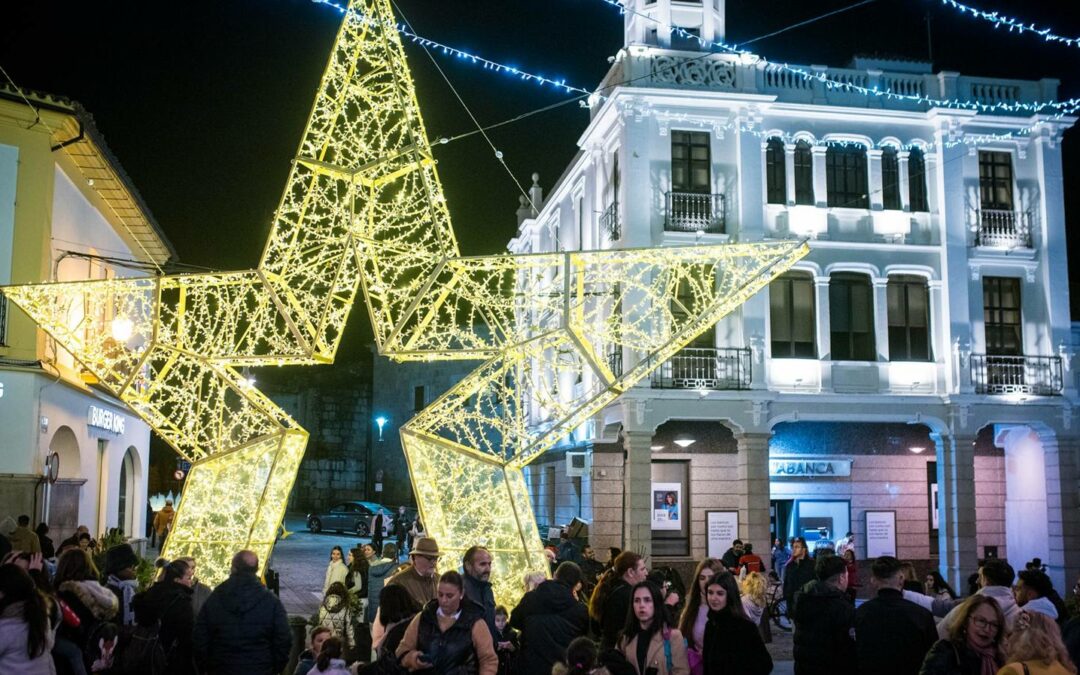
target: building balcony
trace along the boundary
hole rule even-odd
[[[617,378],[621,377],[623,374],[623,354],[621,349],[609,352],[607,356],[607,365],[612,374]]]
[[[674,232],[699,232],[721,234],[725,233],[725,223],[724,194],[716,194],[680,192],[667,192],[667,211],[665,223],[665,231]]]
[[[992,209],[983,209],[978,212],[975,227],[975,245],[982,247],[1005,248],[1009,249],[1022,248],[1030,249],[1032,244],[1029,213],[1016,211]]]
[[[749,389],[751,385],[751,350],[747,348],[685,348],[665,363],[653,373],[651,387],[661,389],[724,390],[742,390]]]
[[[602,213],[599,220],[599,224],[601,231],[606,233],[610,241],[618,241],[622,239],[621,224],[619,213],[618,202],[612,202]]]
[[[1004,356],[979,354],[971,356],[971,370],[972,380],[976,393],[992,395],[1007,395],[1020,394],[1038,396],[1054,396],[1061,395],[1063,388],[1063,369],[1062,358],[1055,356]]]

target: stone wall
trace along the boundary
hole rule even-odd
[[[370,358],[366,354],[355,364],[340,364],[330,368],[316,368],[277,373],[265,383],[260,380],[260,385],[271,399],[283,408],[310,433],[310,439],[290,498],[289,511],[305,512],[325,509],[340,501],[371,499],[369,476],[366,469],[370,458],[372,422],[371,399],[372,380]]]

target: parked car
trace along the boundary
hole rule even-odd
[[[389,531],[391,519],[390,510],[377,503],[362,501],[349,501],[340,503],[326,511],[315,513],[309,513],[306,520],[309,531],[316,533],[323,531],[350,532],[362,537],[370,536],[371,521],[378,509],[383,509],[384,517],[384,537]]]

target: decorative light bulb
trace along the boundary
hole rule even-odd
[[[122,316],[118,316],[111,321],[110,328],[112,337],[117,341],[123,343],[127,342],[132,336],[134,328],[134,324],[129,318]]]

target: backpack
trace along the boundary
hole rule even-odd
[[[118,654],[114,659],[114,672],[118,675],[159,675],[165,672],[167,658],[166,651],[159,638],[158,626],[149,627],[137,626],[121,641],[117,648]]]

